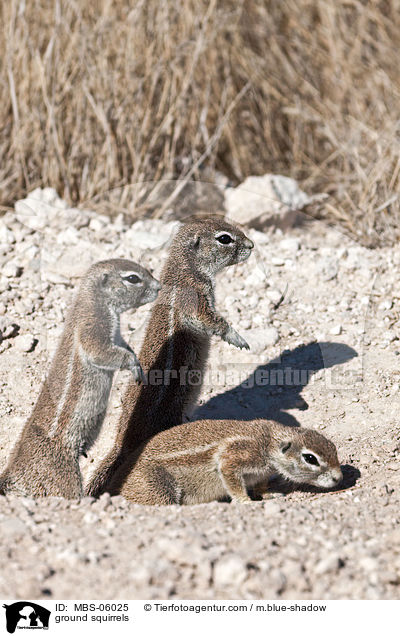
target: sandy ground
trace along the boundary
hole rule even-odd
[[[257,247],[249,261],[221,273],[217,287],[217,306],[251,345],[251,351],[239,351],[215,338],[209,363],[209,371],[194,418],[272,418],[288,425],[305,425],[321,431],[336,443],[345,478],[337,493],[287,489],[275,483],[269,498],[244,506],[222,503],[183,507],[143,507],[130,504],[121,497],[86,498],[79,502],[54,499],[0,498],[0,598],[129,598],[393,599],[399,597],[400,569],[399,485],[400,479],[398,410],[400,385],[400,250],[394,247],[370,251],[315,220],[289,231],[249,232]],[[117,256],[131,257],[159,274],[174,225],[153,221],[138,222],[133,228],[120,217],[112,221],[89,213],[69,209],[48,190],[36,193],[28,204],[0,219],[0,329],[4,337],[0,345],[0,470],[4,467],[11,449],[35,401],[62,328],[67,307],[80,274],[96,259]],[[123,371],[116,379],[108,414],[100,438],[81,464],[86,480],[111,443],[128,374]],[[122,331],[135,350],[139,349],[150,306],[124,316]],[[254,371],[268,371],[269,385],[256,386]]]

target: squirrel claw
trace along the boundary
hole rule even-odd
[[[250,348],[249,344],[245,341],[246,340],[239,335],[232,327],[230,327],[224,338],[225,341],[234,346],[241,349],[243,348],[249,350]]]

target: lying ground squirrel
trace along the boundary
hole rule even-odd
[[[114,373],[116,369],[129,369],[135,381],[143,380],[143,372],[134,352],[122,338],[120,332],[120,313],[152,301],[156,298],[160,285],[149,272],[132,261],[120,259],[112,259],[94,264],[83,278],[72,307],[47,378],[44,383],[33,411],[12,453],[6,470],[0,477],[0,490],[27,496],[63,496],[69,498],[78,498],[83,493],[78,459],[96,439],[105,415]]]
[[[198,504],[220,499],[228,495],[233,501],[242,502],[251,501],[246,489],[266,481],[273,475],[279,475],[292,482],[308,484],[322,488],[332,488],[340,483],[342,476],[335,445],[318,432],[310,429],[288,427],[268,420],[243,421],[205,420],[182,424],[157,434],[136,451],[137,458],[134,467],[127,473],[125,465],[121,466],[110,481],[109,491],[112,495],[120,494],[132,502],[149,505],[186,504]]]
[[[148,376],[148,383],[138,388],[132,381],[123,399],[123,409],[119,424],[117,437],[114,447],[103,461],[86,490],[87,494],[96,496],[107,489],[108,479],[122,462],[144,441],[156,433],[181,423],[198,396],[201,389],[203,374],[209,350],[211,336],[215,335],[239,348],[249,348],[247,343],[215,309],[215,275],[225,267],[245,261],[249,256],[254,245],[241,230],[220,219],[204,219],[185,224],[179,230],[172,243],[166,263],[161,275],[162,290],[152,310],[143,345],[139,357],[142,365]]]

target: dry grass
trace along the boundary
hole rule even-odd
[[[332,196],[324,213],[370,245],[397,240],[400,232],[399,183],[400,69],[396,59],[400,41],[400,4],[398,0],[370,2],[355,0],[183,0],[28,0],[10,0],[1,3],[0,84],[0,204],[6,207],[37,185],[50,185],[73,203],[107,200],[115,210],[135,207],[136,215],[145,212],[149,189],[133,188],[129,184],[166,178],[203,179],[216,167],[236,182],[248,175],[276,172],[295,176],[308,191],[326,191]],[[117,188],[108,199],[105,192]]]

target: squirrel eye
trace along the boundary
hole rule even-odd
[[[132,284],[137,284],[143,281],[142,280],[138,275],[132,274],[130,275],[122,278],[124,280]]]
[[[307,463],[314,465],[319,466],[319,464],[318,460],[313,454],[309,453],[303,453],[302,456]]]
[[[222,244],[226,245],[231,243],[235,241],[234,240],[229,234],[223,234],[217,237],[216,236],[216,240]]]

